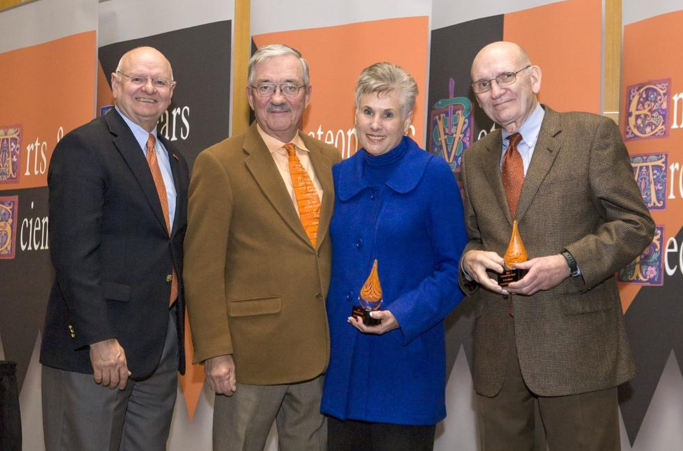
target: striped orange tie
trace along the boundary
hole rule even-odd
[[[155,147],[155,137],[150,133],[146,143],[147,153],[146,158],[153,178],[164,216],[165,221],[169,235],[171,234],[171,228],[167,194],[164,182],[158,162]],[[178,283],[175,268],[172,269],[171,289],[169,302],[169,306],[173,304],[177,298],[178,294]]]
[[[301,222],[314,248],[316,247],[316,240],[320,214],[320,201],[315,187],[310,177],[302,165],[296,154],[296,149],[294,144],[288,143],[284,147],[288,154],[289,168],[298,208]]]

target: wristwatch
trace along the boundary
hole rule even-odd
[[[561,253],[561,254],[566,260],[570,270],[570,274],[572,277],[576,277],[579,275],[577,263],[576,261],[572,255],[568,250],[564,249]]]

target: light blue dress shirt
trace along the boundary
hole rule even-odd
[[[521,134],[523,140],[516,146],[522,157],[524,169],[524,175],[526,176],[540,131],[545,112],[539,103],[517,132]],[[503,146],[503,150],[501,154],[500,165],[501,171],[503,158],[507,150],[509,143],[507,139],[512,133],[502,130]]]

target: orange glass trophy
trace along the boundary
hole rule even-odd
[[[360,292],[359,300],[360,306],[354,306],[352,309],[352,316],[361,319],[365,325],[372,326],[379,325],[381,320],[370,317],[370,312],[378,310],[383,301],[382,290],[378,274],[378,262],[375,258],[371,271]]]
[[[507,286],[511,283],[522,279],[528,270],[517,269],[512,266],[517,263],[521,263],[528,260],[528,255],[521,238],[516,219],[513,223],[513,228],[511,238],[504,257],[504,272],[498,275],[498,284],[503,287]]]

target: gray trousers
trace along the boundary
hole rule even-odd
[[[213,435],[213,451],[263,451],[270,430],[275,420],[277,426],[279,451],[327,451],[327,420],[320,412],[320,406],[324,377],[320,376],[314,380],[295,384],[264,386],[237,384],[237,390],[231,397],[216,395],[214,410]]]
[[[177,392],[178,349],[174,307],[169,310],[169,324],[161,359],[155,372],[147,379],[136,381],[129,379],[125,390],[112,389],[96,384],[91,374],[76,373],[43,366],[42,371],[42,391],[43,421],[46,451],[165,451]]]

